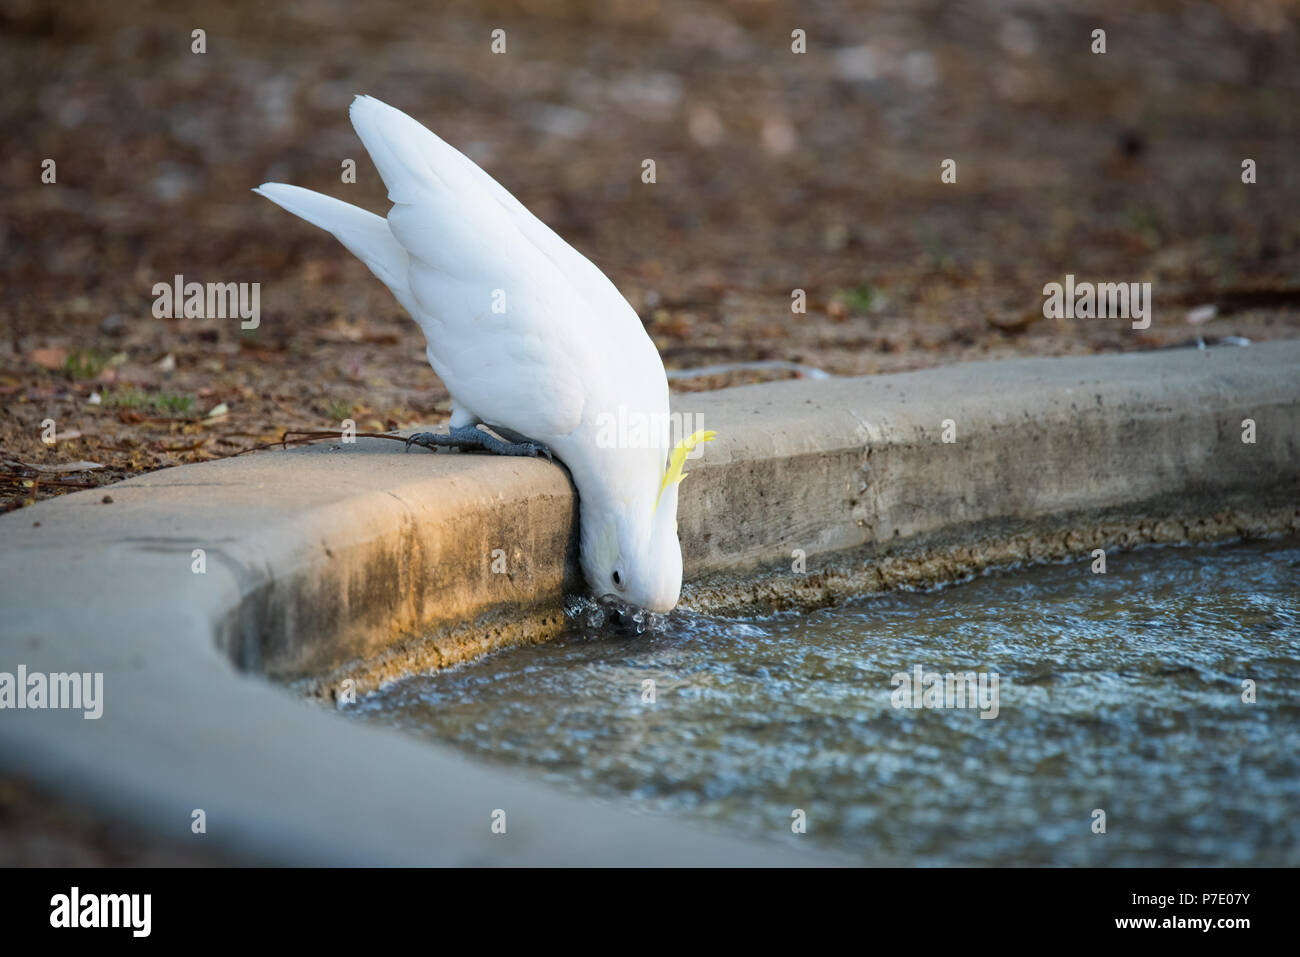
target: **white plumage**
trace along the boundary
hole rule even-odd
[[[407,115],[371,97],[360,96],[351,104],[351,120],[384,181],[393,206],[385,219],[338,200],[291,185],[266,183],[255,191],[332,234],[371,269],[424,330],[429,361],[453,396],[452,428],[484,424],[511,430],[548,447],[569,467],[580,496],[581,554],[584,573],[592,590],[658,612],[675,606],[681,585],[681,556],[675,521],[681,456],[674,455],[675,473],[666,475],[669,447],[656,423],[668,423],[668,386],[661,359],[634,310],[598,268],[546,226],[478,166]],[[651,423],[642,442],[608,442],[610,421]]]

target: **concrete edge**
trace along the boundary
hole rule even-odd
[[[520,640],[541,640],[563,626],[563,594],[575,586],[573,493],[562,470],[538,461],[404,454],[375,439],[170,469],[113,486],[111,506],[100,491],[71,495],[2,517],[0,670],[105,672],[106,707],[98,722],[67,711],[0,711],[0,762],[66,793],[76,792],[152,830],[190,840],[190,812],[204,807],[213,823],[205,840],[252,859],[328,863],[821,863],[837,859],[784,843],[743,840],[561,794],[524,775],[488,768],[453,752],[307,708],[248,672],[333,686],[348,675],[363,688],[408,670],[438,667]],[[820,604],[879,587],[960,578],[990,565],[1064,557],[1103,547],[1268,534],[1300,529],[1300,341],[1246,348],[987,363],[865,379],[778,383],[681,397],[681,404],[720,434],[684,483],[680,523],[689,585],[684,604],[702,610]],[[510,813],[509,839],[490,833],[487,815],[499,806]],[[496,548],[505,553],[506,574],[491,570]],[[1241,441],[1245,419],[1254,421],[1254,443]],[[194,549],[202,549],[206,568],[196,575]]]

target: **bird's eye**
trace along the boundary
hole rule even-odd
[[[621,590],[623,587],[623,578],[619,570],[615,569],[612,573],[612,581],[615,586]]]

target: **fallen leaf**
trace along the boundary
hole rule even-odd
[[[46,369],[55,370],[63,368],[67,358],[67,350],[62,348],[42,348],[31,351],[30,357],[34,362]]]
[[[185,445],[169,446],[160,444],[159,447],[162,451],[170,453],[192,451],[198,449],[209,441],[211,437],[205,437],[195,442]]]
[[[991,315],[987,316],[986,320],[989,325],[1001,331],[1011,333],[1023,331],[1035,322],[1043,318],[1042,309],[1030,309],[1017,316],[1005,319]]]

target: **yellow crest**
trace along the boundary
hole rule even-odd
[[[682,471],[688,454],[699,445],[715,439],[717,432],[709,430],[699,430],[679,441],[671,453],[670,457],[652,513],[656,510],[663,493],[673,484],[678,484],[685,478],[687,473]]]

